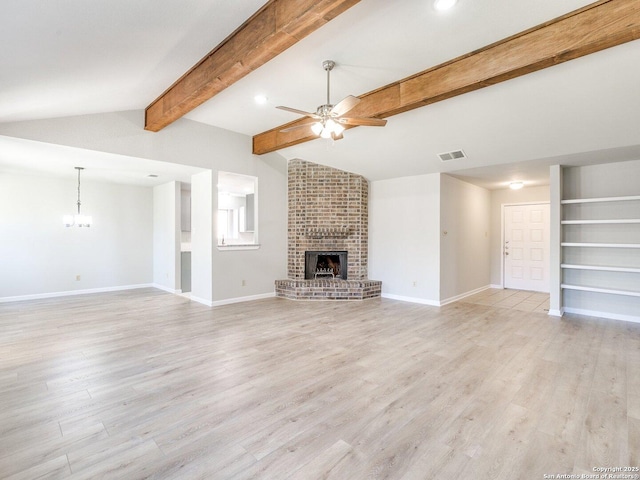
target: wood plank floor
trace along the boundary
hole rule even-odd
[[[551,318],[544,314],[461,302],[438,308],[382,299],[359,302],[297,302],[275,299],[210,308],[152,289],[0,304],[0,478],[7,479],[320,479],[542,479],[545,475],[593,473],[593,467],[637,466],[640,460],[640,325],[582,317]]]

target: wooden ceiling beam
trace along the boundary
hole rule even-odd
[[[145,111],[145,129],[157,132],[273,58],[354,5],[361,0],[271,0],[219,45],[201,60],[147,107]]]
[[[384,118],[492,85],[640,38],[640,0],[601,0],[585,7],[485,47],[360,96],[362,101],[350,112],[348,116]],[[253,154],[263,154],[318,138],[308,129],[302,128],[287,132],[279,131],[285,128],[302,124],[309,119],[301,119],[259,134],[253,137]]]

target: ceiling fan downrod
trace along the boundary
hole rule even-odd
[[[326,104],[322,107],[329,107],[325,110],[330,110],[333,105],[331,105],[330,98],[330,74],[331,70],[335,67],[335,62],[331,60],[326,60],[322,63],[323,67],[327,73],[327,99]]]

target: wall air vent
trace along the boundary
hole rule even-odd
[[[446,161],[460,159],[464,158],[468,158],[465,153],[461,150],[455,150],[457,151],[446,152],[438,154],[438,158],[439,157],[441,161]]]

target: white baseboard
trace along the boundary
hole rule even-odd
[[[440,301],[440,306],[442,306],[461,300],[465,298],[476,294],[491,288],[490,284],[482,287],[448,298]]]
[[[170,293],[174,294],[178,294],[182,293],[182,290],[180,289],[172,289],[168,287],[155,283],[152,284],[153,287],[164,291]]]
[[[464,293],[441,301],[436,300],[432,300],[414,297],[403,296],[385,293],[382,293],[382,298],[386,298],[414,303],[440,307],[460,300],[467,297],[482,292],[492,287],[487,285]]]
[[[489,287],[489,288],[494,289],[504,289],[503,285],[495,284],[491,284]]]
[[[629,315],[595,311],[590,310],[565,307],[563,312],[572,314],[583,315],[593,317],[605,318],[606,319],[618,320],[636,323],[640,323],[640,317],[638,316]]]
[[[384,298],[402,301],[420,304],[432,306],[440,306],[440,302],[436,300],[431,300],[414,297],[410,297],[391,294],[382,293],[380,297]]]
[[[213,304],[210,306],[221,306],[231,304],[246,302],[258,300],[275,297],[275,292],[269,292],[269,293],[253,295],[251,296],[239,297],[226,299],[210,302]]]
[[[270,292],[268,293],[242,297],[238,297],[220,300],[216,301],[212,301],[193,296],[189,297],[194,301],[205,305],[211,307],[222,306],[232,304],[252,301],[275,297],[275,292]]]
[[[156,285],[150,284],[139,284],[135,285],[131,285],[108,287],[67,291],[25,295],[6,297],[0,297],[0,303],[21,301],[43,299],[61,297],[87,294],[111,292],[153,287]]]
[[[556,310],[558,309],[551,309],[548,311],[548,315],[551,316],[558,317],[562,317],[565,311],[564,309]]]
[[[191,295],[190,298],[190,300],[194,301],[201,304],[211,307],[213,306],[213,302],[202,298]]]

